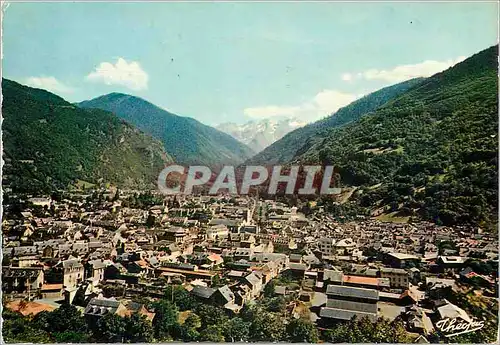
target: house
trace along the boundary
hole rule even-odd
[[[210,299],[216,304],[222,306],[227,309],[233,311],[237,312],[242,307],[236,303],[236,297],[232,290],[226,285],[225,285],[215,290]]]
[[[404,316],[408,325],[409,330],[412,332],[417,333],[421,335],[429,335],[436,331],[435,330],[430,318],[422,308],[416,306],[412,306],[406,313]]]
[[[174,227],[167,229],[163,234],[162,239],[164,239],[171,242],[178,243],[183,243],[187,238],[188,234],[184,228],[178,227]]]
[[[346,286],[350,286],[363,288],[374,289],[379,289],[379,280],[378,278],[368,277],[354,276],[348,275],[344,275],[343,278],[343,285]]]
[[[35,206],[37,206],[49,208],[51,205],[52,201],[50,198],[34,197],[33,198],[29,198],[27,201]]]
[[[21,268],[28,267],[39,266],[40,264],[39,256],[37,255],[30,255],[26,256],[22,256],[16,257],[11,260],[13,266],[19,267]]]
[[[459,256],[439,256],[437,262],[438,267],[439,267],[441,272],[442,272],[450,270],[458,270],[464,267],[464,265],[466,260],[467,259]]]
[[[211,227],[206,230],[207,239],[211,240],[215,240],[224,237],[228,236],[229,232],[229,230],[227,226],[223,224],[219,224]]]
[[[64,288],[69,289],[76,287],[78,284],[84,280],[84,267],[78,259],[73,258],[60,262],[63,270],[63,284]]]
[[[44,282],[44,273],[42,267],[23,268],[13,267],[2,267],[2,292],[6,294],[13,293],[33,295],[36,295]]]
[[[342,271],[325,269],[323,272],[322,277],[322,281],[324,282],[325,290],[327,285],[342,285],[343,283],[343,276],[344,276]]]
[[[402,289],[408,289],[409,285],[409,274],[406,270],[397,268],[387,268],[383,267],[385,268],[380,268],[380,278],[388,278],[390,282],[390,286],[393,288]]]
[[[124,312],[127,308],[121,303],[113,298],[108,299],[106,298],[93,298],[86,307],[84,311],[84,315],[90,325],[96,324],[99,319],[104,316],[110,314],[116,314],[120,312]]]
[[[426,277],[426,293],[428,297],[434,300],[439,300],[448,297],[456,287],[455,281],[452,279],[444,279],[432,277]]]
[[[238,281],[242,281],[247,273],[247,272],[244,271],[232,270],[226,274],[226,277],[232,280]]]
[[[255,273],[251,273],[245,277],[242,283],[242,284],[246,285],[250,288],[251,292],[252,297],[258,297],[260,294],[263,286],[261,278],[259,278]]]
[[[109,279],[113,280],[117,279],[121,279],[122,276],[127,273],[127,269],[120,263],[109,262],[111,263],[105,267],[104,276],[105,281]]]
[[[351,255],[356,247],[356,243],[350,238],[346,238],[339,241],[334,244],[335,251],[335,255]]]
[[[243,226],[238,230],[242,233],[248,233],[255,234],[259,234],[260,230],[259,226],[257,225],[245,225],[247,226]]]
[[[460,326],[470,327],[473,321],[473,319],[461,308],[453,304],[446,300],[444,300],[445,304],[440,306],[436,308],[436,312],[433,319],[435,327],[442,333],[447,334],[461,332],[459,331],[465,328]],[[455,327],[449,327],[452,329],[447,329],[450,324],[455,324]]]
[[[274,290],[274,294],[277,296],[285,296],[286,294],[286,286],[275,286]]]
[[[40,290],[41,290],[41,298],[44,299],[61,299],[63,296],[63,284],[43,284]]]
[[[191,294],[192,294],[199,299],[203,301],[209,301],[212,296],[216,290],[208,287],[197,285],[191,290]]]
[[[383,263],[391,267],[396,268],[407,268],[419,266],[420,258],[414,255],[404,253],[388,252],[389,253],[384,253],[383,258]]]
[[[292,262],[293,263],[289,263],[288,269],[285,271],[285,275],[286,274],[293,277],[297,279],[303,279],[308,268],[308,265],[300,263],[296,263]]]
[[[239,233],[240,229],[244,222],[241,220],[237,220],[222,218],[216,218],[211,220],[208,224],[209,226],[220,225],[225,225],[231,233]]]
[[[123,317],[129,316],[136,313],[145,316],[147,320],[152,321],[155,314],[150,312],[141,304],[126,300],[119,301],[114,298],[95,297],[91,299],[85,308],[84,313],[85,317],[91,325],[94,324],[102,317],[109,314],[114,314]]]
[[[86,272],[86,278],[98,282],[100,282],[104,280],[104,276],[106,267],[104,260],[93,260],[88,262],[85,266]]]
[[[324,237],[319,240],[319,248],[323,257],[329,257],[334,255],[334,250],[335,252],[334,246],[336,242],[336,239]]]

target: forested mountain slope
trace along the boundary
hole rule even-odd
[[[118,93],[113,93],[90,100],[82,102],[77,105],[83,108],[95,108],[110,111],[145,132],[162,141],[166,150],[170,153],[177,163],[186,165],[193,164],[199,164],[211,166],[230,165],[236,165],[242,162],[254,154],[250,148],[227,134],[203,124],[192,118],[179,116],[160,108],[149,102],[134,96]]]
[[[5,161],[3,180],[3,185],[18,191],[40,192],[63,188],[80,180],[92,183],[107,182],[126,187],[154,187],[159,173],[166,163],[172,162],[172,158],[164,151],[161,143],[121,120],[110,112],[99,110],[89,110],[78,108],[60,97],[44,90],[27,87],[10,80],[2,79],[3,153]]]
[[[358,206],[369,208],[371,211],[389,213],[400,216],[418,216],[444,224],[457,224],[468,223],[486,226],[497,223],[498,171],[498,45],[486,49],[449,69],[427,79],[398,98],[389,102],[375,112],[344,127],[330,130],[324,139],[304,149],[291,160],[306,163],[320,162],[338,166],[344,184],[360,187],[354,196]]]
[[[367,95],[340,109],[335,113],[330,116],[316,122],[295,130],[289,133],[250,159],[246,164],[273,164],[289,162],[297,153],[323,138],[329,129],[347,124],[347,123],[358,120],[362,116],[375,110],[390,100],[402,94],[423,80],[422,78],[417,78],[387,87]]]

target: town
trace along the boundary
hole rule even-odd
[[[214,195],[183,195],[167,196],[154,192],[102,188],[58,193],[42,197],[12,195],[4,202],[2,284],[4,316],[4,338],[10,333],[8,311],[33,321],[69,306],[79,311],[89,329],[100,329],[99,337],[108,341],[124,341],[124,335],[117,331],[106,338],[101,320],[110,317],[125,319],[135,315],[150,327],[152,335],[144,338],[126,338],[129,342],[158,340],[253,341],[361,342],[372,339],[355,337],[354,329],[385,325],[395,332],[392,338],[381,338],[379,342],[487,342],[496,339],[498,317],[498,236],[476,227],[448,227],[425,222],[393,223],[360,216],[354,219],[332,216],[319,201],[291,202],[254,196]],[[451,334],[452,327],[439,327],[448,323],[455,323],[455,329],[470,329],[469,333]],[[167,306],[174,310],[175,320],[167,321]],[[223,328],[215,325],[226,320]]]

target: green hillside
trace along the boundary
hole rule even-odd
[[[496,224],[497,220],[498,174],[498,84],[497,69],[498,47],[494,46],[481,52],[445,71],[427,79],[398,98],[389,102],[375,112],[344,127],[330,130],[325,138],[305,148],[292,159],[306,163],[319,162],[338,165],[344,185],[360,186],[353,198],[358,206],[397,216],[416,216],[446,224],[461,224],[468,223],[486,226]]]
[[[83,108],[95,108],[110,111],[145,132],[162,141],[166,150],[171,154],[176,162],[182,164],[199,164],[211,166],[230,165],[237,165],[255,153],[248,147],[227,134],[205,125],[192,118],[179,116],[168,112],[140,98],[120,93],[113,93],[77,104]]]
[[[11,188],[16,191],[48,191],[58,188],[65,188],[79,179],[90,183],[107,182],[126,187],[153,186],[159,173],[165,164],[172,161],[171,157],[164,151],[162,145],[107,111],[81,109],[45,90],[31,88],[3,78],[2,82],[3,102],[2,108],[3,122],[3,153],[5,161],[3,181],[3,185]]]
[[[250,159],[246,164],[272,164],[285,163],[291,161],[295,156],[322,139],[328,133],[328,129],[341,126],[356,120],[369,113],[375,110],[392,99],[402,94],[412,87],[421,82],[423,78],[417,78],[387,87],[372,93],[340,109],[334,114],[316,122],[295,130],[289,133]]]

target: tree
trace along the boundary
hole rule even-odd
[[[284,298],[280,296],[281,297],[275,297],[270,299],[267,304],[267,310],[271,312],[279,313],[283,314],[286,310],[286,302]]]
[[[201,327],[202,323],[200,317],[194,313],[191,313],[186,319],[184,322],[184,325],[189,328],[197,329]]]
[[[283,340],[286,331],[284,323],[284,318],[276,314],[268,312],[257,312],[252,322],[250,329],[251,340],[256,341],[269,341],[273,342]]]
[[[276,281],[273,279],[267,283],[264,289],[264,296],[267,297],[273,297],[275,292]]]
[[[202,341],[215,342],[224,342],[225,340],[221,327],[217,325],[212,324],[200,332],[200,338]]]
[[[181,325],[177,323],[172,328],[172,336],[174,340],[181,340],[185,342],[189,342],[198,341],[198,340],[200,336],[199,332],[195,329],[187,326],[185,324]]]
[[[172,300],[175,305],[180,311],[191,310],[195,308],[198,303],[194,297],[183,287],[179,285],[168,285],[165,290],[164,297],[168,300]]]
[[[134,342],[139,342],[144,343],[151,342],[153,339],[154,331],[150,322],[145,316],[135,313],[128,317],[125,318],[125,328],[126,326],[125,338],[127,341]]]
[[[223,331],[224,336],[226,341],[235,342],[243,342],[248,340],[249,338],[250,327],[250,323],[246,322],[242,319],[238,317],[234,317],[227,322],[224,326]]]
[[[56,343],[86,343],[90,342],[90,335],[85,333],[70,331],[65,331],[67,332],[55,333],[53,335]]]
[[[37,328],[19,313],[12,312],[4,308],[2,315],[3,319],[2,328],[2,332],[5,342],[12,343],[48,343],[52,342],[50,335],[45,331]]]
[[[172,303],[166,300],[159,300],[152,305],[155,311],[155,316],[153,320],[153,326],[155,333],[155,337],[159,340],[163,340],[168,339],[173,326],[177,323],[178,310]]]
[[[224,311],[220,308],[212,305],[204,304],[200,304],[196,309],[196,313],[201,319],[204,327],[212,325],[221,325],[225,323],[228,318]]]
[[[295,319],[290,322],[287,327],[287,332],[288,338],[290,342],[298,342],[315,343],[319,341],[319,336],[318,331],[314,324],[309,320],[304,319],[300,317],[299,319]]]
[[[43,312],[39,313],[34,317],[33,322],[36,327],[52,333],[62,333],[66,332],[87,333],[87,325],[84,318],[75,306],[68,304],[62,304],[59,308],[51,312]]]
[[[104,342],[124,342],[126,336],[127,328],[127,324],[125,319],[115,314],[107,314],[106,316],[100,317],[96,324],[96,328],[94,331],[94,338]]]

